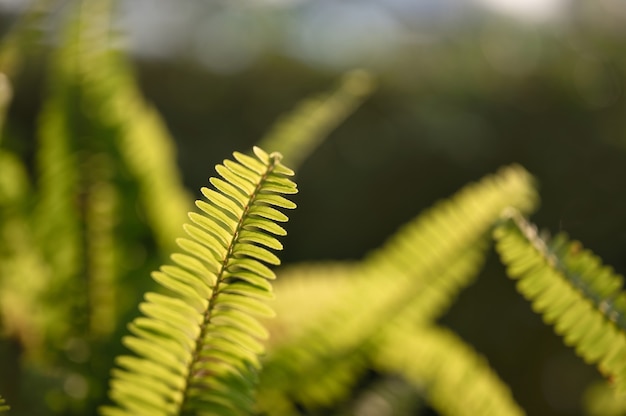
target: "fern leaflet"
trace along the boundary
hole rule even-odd
[[[587,250],[583,250],[578,242],[570,242],[565,235],[560,235],[549,241],[539,236],[535,228],[516,212],[511,210],[506,219],[494,232],[498,251],[510,277],[517,280],[517,288],[532,304],[533,310],[542,314],[545,322],[554,326],[555,332],[564,337],[565,344],[574,347],[578,355],[589,363],[597,364],[600,372],[614,381],[619,391],[624,392],[626,388],[626,335],[624,321],[626,309],[626,295],[622,291],[623,279],[601,263],[600,259]]]
[[[221,177],[209,179],[218,191],[202,188],[205,199],[195,202],[204,214],[190,213],[191,222],[184,227],[190,238],[179,239],[178,244],[185,251],[171,256],[176,265],[164,266],[152,275],[155,280],[171,291],[171,295],[148,293],[140,308],[144,315],[134,320],[129,327],[133,335],[124,338],[124,344],[139,356],[125,356],[118,358],[111,383],[110,396],[120,407],[103,409],[103,415],[175,415],[182,414],[241,415],[250,413],[253,403],[253,394],[260,367],[259,355],[265,350],[260,340],[267,337],[267,331],[257,318],[274,314],[263,301],[272,296],[270,282],[276,275],[264,264],[277,265],[281,261],[269,250],[282,247],[275,237],[287,233],[276,221],[286,221],[287,217],[274,208],[294,208],[295,204],[280,195],[297,193],[296,185],[286,177],[294,173],[280,163],[280,154],[269,155],[255,146],[254,157],[235,152],[236,162],[227,160],[215,168]]]

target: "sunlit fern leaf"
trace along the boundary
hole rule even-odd
[[[571,347],[588,363],[596,364],[602,374],[614,382],[619,392],[626,392],[626,341],[625,306],[626,296],[622,290],[623,278],[615,273],[610,267],[604,266],[599,258],[589,251],[582,249],[581,244],[575,241],[569,241],[565,235],[560,235],[551,240],[541,237],[533,226],[514,210],[509,210],[502,224],[494,232],[498,251],[510,277],[517,280],[517,287],[521,294],[532,302],[533,309],[542,315],[546,323],[553,325],[555,332],[564,337],[564,342]]]
[[[8,405],[7,406],[5,401],[0,395],[0,412],[4,412],[10,410],[10,408]]]
[[[448,200],[441,202],[405,226],[382,247],[365,258],[352,272],[350,288],[340,302],[329,306],[315,321],[303,323],[304,328],[292,339],[278,345],[270,353],[262,376],[262,395],[281,395],[302,405],[313,407],[319,404],[327,405],[349,391],[349,386],[364,369],[363,363],[378,334],[387,324],[406,315],[418,322],[430,321],[443,313],[459,291],[473,281],[483,262],[489,232],[505,207],[514,206],[526,212],[533,209],[538,201],[531,176],[519,166],[512,166],[465,188]],[[349,360],[354,360],[351,375],[346,372]],[[342,368],[335,373],[330,367],[335,364]],[[341,384],[332,379],[336,373],[341,379]],[[320,393],[325,385],[329,387],[325,392],[326,396]],[[303,351],[300,345],[308,345],[307,351]]]
[[[102,408],[103,415],[177,415],[182,414],[213,415],[249,415],[254,403],[253,396],[260,367],[259,355],[265,350],[261,341],[269,335],[259,319],[274,314],[264,301],[272,296],[269,281],[276,277],[265,264],[279,264],[279,259],[265,247],[280,248],[280,244],[271,234],[283,234],[285,230],[266,218],[270,208],[273,217],[279,217],[272,207],[295,206],[277,193],[292,194],[297,192],[296,185],[287,178],[294,173],[281,164],[279,153],[268,154],[255,146],[254,157],[236,153],[235,158],[243,162],[228,161],[216,168],[226,184],[218,191],[203,189],[205,200],[196,201],[203,214],[189,214],[194,226],[188,224],[185,228],[189,236],[178,241],[185,254],[172,255],[175,265],[164,266],[153,274],[154,279],[169,290],[170,294],[148,293],[140,307],[144,316],[136,319],[129,326],[132,335],[125,337],[122,342],[137,355],[117,358],[118,369],[113,372],[109,396],[119,406]]]
[[[467,416],[481,415],[488,416],[516,416],[524,414],[523,410],[516,404],[508,388],[489,367],[488,363],[471,348],[449,330],[428,326],[419,328],[403,325],[387,328],[379,346],[376,359],[377,368],[404,376],[417,387],[424,390],[424,394],[431,405],[442,415]]]

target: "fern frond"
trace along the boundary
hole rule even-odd
[[[294,296],[297,303],[298,293],[308,293],[310,299],[301,301],[306,304],[318,301],[310,313],[292,314],[286,317],[289,312],[284,308],[270,327],[278,330],[278,335],[271,337],[279,339],[270,352],[270,359],[262,374],[262,392],[259,396],[261,409],[272,409],[277,403],[293,401],[307,408],[328,406],[349,393],[349,389],[367,369],[371,354],[375,351],[381,335],[387,326],[407,322],[414,324],[430,321],[450,304],[460,289],[466,286],[477,273],[483,263],[487,245],[484,238],[460,254],[435,276],[425,270],[423,275],[415,276],[412,284],[396,276],[387,276],[395,284],[377,285],[372,281],[364,284],[361,268],[345,266],[332,268],[303,268],[298,277],[298,267],[293,267],[290,278],[282,276],[276,292],[277,297]],[[306,350],[297,347],[297,343],[308,346]],[[333,291],[337,291],[338,296],[329,295]],[[278,305],[285,301],[276,300]]]
[[[111,0],[79,1],[69,14],[62,38],[52,57],[47,96],[39,119],[37,160],[37,198],[32,225],[42,257],[48,265],[49,275],[35,277],[45,280],[48,287],[39,302],[42,306],[47,304],[56,315],[46,314],[47,324],[32,330],[59,346],[66,343],[68,336],[94,336],[103,341],[135,300],[133,295],[116,298],[114,279],[124,275],[130,267],[123,257],[114,254],[137,247],[137,234],[125,240],[140,220],[127,215],[119,222],[121,212],[135,212],[137,197],[143,203],[150,228],[164,251],[175,245],[175,238],[181,234],[180,225],[192,204],[180,182],[171,142],[156,113],[147,110],[128,69],[121,64],[123,60],[111,46]],[[134,293],[131,281],[124,281],[120,292]],[[120,187],[126,192],[127,198],[115,199]],[[127,178],[140,169],[136,183]],[[134,132],[147,130],[145,134],[137,138]],[[142,223],[137,229],[148,228]]]
[[[363,364],[378,335],[389,322],[409,316],[416,322],[431,321],[444,311],[459,291],[470,283],[480,268],[484,258],[488,232],[505,207],[512,205],[526,211],[533,208],[537,199],[530,175],[520,167],[511,167],[465,188],[448,201],[442,202],[404,227],[384,246],[367,257],[355,270],[350,283],[350,290],[337,305],[331,305],[315,322],[307,324],[301,334],[272,351],[262,376],[263,395],[278,391],[298,402],[311,406],[336,400],[364,369]],[[338,372],[332,372],[332,364],[338,364]],[[339,384],[332,378],[335,374],[342,380]],[[302,351],[301,345],[308,345],[307,351]],[[324,384],[330,387],[322,394]]]
[[[498,251],[510,277],[517,280],[517,290],[531,302],[534,311],[541,314],[545,322],[553,326],[556,333],[564,337],[565,344],[572,347],[588,363],[596,364],[601,373],[612,380],[620,393],[626,390],[626,294],[622,291],[623,278],[615,273],[611,268],[602,264],[599,258],[575,241],[570,241],[563,233],[550,240],[542,238],[533,226],[515,211],[509,211],[506,219],[494,232]]]
[[[191,197],[183,186],[176,159],[176,151],[173,140],[158,113],[143,97],[137,85],[130,65],[122,53],[113,47],[116,41],[112,28],[113,1],[109,0],[80,1],[80,8],[70,23],[70,30],[60,51],[61,56],[58,60],[65,65],[58,72],[67,79],[56,79],[54,83],[61,86],[69,81],[75,84],[74,98],[80,107],[69,112],[76,111],[79,117],[74,127],[89,126],[89,134],[103,136],[99,145],[89,144],[100,151],[104,148],[115,149],[112,153],[121,158],[118,162],[129,173],[138,189],[138,200],[148,223],[162,252],[167,253],[174,249],[176,238],[181,236],[180,226],[191,207]],[[85,133],[75,131],[73,136],[79,136]],[[90,112],[84,112],[83,108],[90,108]]]
[[[281,153],[290,166],[297,168],[306,158],[322,141],[325,137],[356,110],[374,89],[374,83],[373,76],[364,70],[355,70],[345,74],[340,83],[334,91],[307,99],[301,103],[291,112],[279,119],[275,126],[259,143],[259,147],[275,149]]]
[[[215,167],[222,179],[212,178],[211,183],[220,183],[219,191],[202,188],[205,199],[195,202],[204,214],[189,214],[192,222],[184,225],[189,237],[177,240],[183,252],[172,256],[175,265],[164,266],[152,275],[155,280],[170,291],[170,295],[148,293],[140,308],[144,316],[133,321],[129,327],[133,335],[124,338],[123,343],[138,355],[120,357],[110,385],[110,395],[119,408],[103,408],[103,415],[176,415],[189,412],[200,415],[223,415],[249,414],[253,404],[253,394],[260,366],[259,355],[265,350],[260,341],[268,336],[267,331],[257,318],[274,314],[263,301],[272,296],[270,281],[276,276],[265,264],[276,265],[280,261],[269,249],[281,246],[275,236],[285,235],[284,229],[268,217],[280,216],[281,220],[287,220],[272,207],[294,208],[294,204],[279,195],[297,193],[296,185],[286,177],[294,173],[280,164],[280,154],[267,154],[259,148],[254,148],[254,157],[235,152],[236,161],[227,161]]]
[[[49,272],[43,275],[33,275],[32,279],[45,281],[46,289],[36,301],[41,305],[54,305],[49,308],[49,313],[44,314],[46,321],[42,327],[34,328],[50,345],[62,345],[74,330],[79,333],[84,324],[84,308],[83,281],[78,277],[83,273],[82,262],[84,255],[81,231],[82,225],[79,198],[81,191],[81,175],[77,154],[77,145],[80,134],[75,128],[78,123],[74,91],[70,74],[74,59],[60,50],[55,53],[48,94],[39,117],[38,128],[38,151],[36,155],[37,181],[37,191],[31,226],[37,244],[33,251],[39,250]]]
[[[515,402],[508,388],[490,368],[487,362],[470,347],[450,331],[430,326],[416,327],[401,325],[387,329],[379,345],[375,361],[378,369],[401,375],[411,382],[418,388],[423,390],[428,401],[442,415],[468,416],[481,415],[489,416],[524,415],[523,411]]]

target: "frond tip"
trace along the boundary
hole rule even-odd
[[[123,343],[137,355],[117,358],[118,369],[114,370],[110,388],[110,397],[119,407],[102,408],[103,415],[174,415],[190,413],[201,415],[250,415],[260,364],[258,356],[265,351],[260,341],[267,337],[267,331],[257,318],[273,315],[273,311],[263,302],[272,296],[270,281],[276,277],[266,264],[277,265],[281,260],[269,250],[278,250],[283,247],[276,237],[287,233],[278,223],[288,219],[278,208],[295,208],[295,204],[281,195],[297,193],[296,184],[287,178],[294,173],[281,164],[279,153],[268,154],[255,146],[253,156],[234,152],[235,161],[227,160],[215,167],[220,177],[209,179],[215,189],[202,188],[204,199],[195,202],[202,213],[189,213],[191,222],[183,226],[190,238],[181,238],[177,242],[184,252],[172,255],[173,265],[164,266],[152,276],[169,294],[148,293],[140,307],[144,316],[135,319],[129,326],[132,335],[124,338]]]

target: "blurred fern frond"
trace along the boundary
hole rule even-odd
[[[97,128],[107,134],[124,170],[130,173],[138,186],[138,198],[147,221],[163,253],[168,253],[175,247],[173,242],[180,236],[180,225],[191,207],[191,197],[183,186],[176,159],[176,151],[173,140],[157,111],[143,98],[129,63],[124,54],[115,49],[116,39],[119,35],[113,32],[111,23],[112,5],[110,0],[82,1],[75,22],[74,35],[68,38],[67,52],[76,56],[76,71],[72,76],[80,81],[80,98],[82,107],[90,110],[83,115],[91,122],[97,124]]]
[[[263,395],[285,403],[293,402],[311,407],[329,404],[343,395],[364,369],[370,349],[375,346],[376,338],[385,326],[397,319],[410,319],[416,322],[430,322],[447,308],[460,290],[470,283],[482,265],[488,233],[504,208],[513,205],[526,212],[533,209],[537,201],[532,178],[521,168],[514,165],[463,189],[449,200],[440,203],[405,226],[380,249],[367,256],[358,266],[348,270],[350,289],[343,297],[312,322],[303,322],[298,335],[283,344],[277,345],[270,353],[262,378]],[[337,365],[337,372],[333,372],[333,364]],[[309,346],[305,352],[301,345]]]
[[[435,326],[426,325],[417,327],[408,325],[394,325],[387,329],[379,344],[375,359],[377,369],[401,375],[414,384],[416,388],[423,390],[428,401],[440,414],[461,416],[465,415],[520,416],[525,413],[515,402],[508,387],[497,377],[484,358],[478,355],[475,351],[452,332]]]
[[[148,293],[140,307],[144,315],[134,320],[129,327],[133,335],[124,338],[124,344],[139,356],[119,356],[110,386],[110,396],[119,406],[102,408],[103,415],[171,415],[189,412],[200,415],[249,414],[253,404],[253,395],[260,365],[258,356],[265,349],[259,341],[267,337],[267,331],[257,318],[274,314],[263,301],[272,297],[270,281],[276,276],[265,264],[277,265],[281,262],[270,250],[279,250],[283,245],[275,238],[287,232],[277,223],[287,221],[287,217],[275,208],[295,208],[294,204],[280,195],[297,193],[296,185],[286,177],[294,173],[280,163],[280,155],[275,153],[269,155],[255,146],[254,157],[235,152],[236,161],[226,160],[215,168],[221,177],[210,180],[215,189],[202,188],[205,199],[195,202],[204,214],[189,213],[192,223],[184,227],[190,238],[179,239],[178,243],[185,253],[171,256],[176,265],[163,266],[160,271],[153,273],[153,278],[172,293],[168,295]]]
[[[353,277],[359,265],[353,262],[321,262],[319,263],[303,263],[283,267],[277,271],[278,279],[274,287],[275,299],[271,303],[278,317],[268,321],[267,325],[272,335],[269,344],[271,348],[298,336],[307,329],[307,323],[313,323],[322,316],[327,309],[336,307],[352,289]]]
[[[275,149],[281,153],[289,164],[295,168],[299,167],[329,133],[353,113],[372,92],[375,86],[373,76],[364,70],[355,70],[345,74],[335,90],[309,98],[300,103],[293,111],[281,117],[267,135],[263,137],[259,143],[259,147]]]
[[[509,210],[502,224],[494,232],[497,250],[503,262],[507,267],[507,274],[517,281],[517,290],[531,302],[534,311],[541,314],[545,322],[553,326],[556,333],[562,336],[566,345],[573,347],[578,355],[588,363],[596,364],[602,374],[614,383],[618,391],[623,393],[626,389],[626,294],[623,290],[623,278],[615,273],[611,268],[602,264],[601,260],[590,251],[583,249],[579,242],[571,241],[563,233],[550,240],[539,235],[535,227],[513,210]]]

